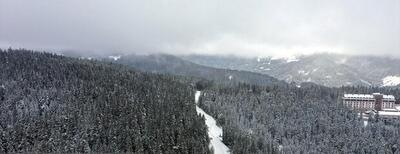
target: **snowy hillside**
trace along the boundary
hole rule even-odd
[[[383,86],[396,86],[400,84],[400,77],[398,76],[388,76],[382,79],[383,83]]]
[[[121,58],[121,55],[116,55],[118,56],[108,56],[109,58],[114,60],[115,61]]]
[[[398,59],[384,57],[366,56],[353,56],[333,54],[322,54],[307,55],[288,57],[268,57],[244,58],[229,56],[187,56],[182,58],[198,64],[219,68],[225,68],[235,70],[249,71],[269,75],[289,83],[293,82],[299,84],[303,82],[311,82],[330,87],[339,87],[343,85],[383,86],[394,86],[400,83],[400,76],[388,76],[388,74],[400,74],[400,67],[396,67],[400,65],[400,60]]]
[[[222,128],[218,127],[215,119],[206,113],[200,108],[197,106],[196,105],[196,110],[198,114],[203,115],[205,118],[206,125],[208,126],[208,133],[210,140],[210,148],[211,146],[214,150],[214,153],[217,154],[229,154],[229,149],[222,141]],[[197,91],[195,95],[195,100],[196,104],[198,103],[201,92],[199,91]]]

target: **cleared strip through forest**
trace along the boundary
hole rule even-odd
[[[208,135],[210,139],[210,149],[211,147],[214,149],[214,153],[217,154],[230,154],[229,149],[222,141],[222,131],[223,131],[221,127],[218,127],[215,119],[206,113],[200,108],[196,105],[196,108],[197,114],[203,115],[205,117],[205,121],[208,128]],[[195,103],[198,104],[199,98],[201,94],[201,91],[196,91],[195,98]]]

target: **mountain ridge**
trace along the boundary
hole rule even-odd
[[[400,76],[400,68],[396,67],[396,64],[400,65],[400,59],[383,57],[369,56],[351,56],[327,53],[318,53],[320,54],[298,56],[294,59],[268,57],[262,58],[244,58],[234,57],[194,55],[182,56],[183,59],[199,64],[219,68],[224,68],[236,70],[243,70],[270,75],[271,76],[290,83],[293,82],[299,84],[303,82],[312,82],[326,86],[334,87],[358,85],[367,86],[383,86],[383,78],[390,76]]]

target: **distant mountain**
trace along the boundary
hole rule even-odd
[[[268,75],[261,74],[247,71],[242,71],[225,69],[221,69],[204,66],[187,61],[182,59],[175,56],[163,54],[155,54],[151,55],[130,55],[120,56],[118,59],[114,58],[109,58],[107,59],[116,63],[122,64],[133,67],[140,70],[155,73],[168,74],[205,79],[214,81],[219,83],[226,84],[230,84],[245,83],[261,85],[269,85],[273,84],[284,83],[284,81],[280,81]]]
[[[302,83],[303,82],[312,82],[323,85],[333,87],[353,85],[374,86],[395,86],[400,84],[400,60],[390,58],[367,56],[351,56],[332,54],[316,54],[304,56],[285,58],[276,58],[272,57],[258,58],[244,58],[224,56],[214,56],[196,55],[182,56],[183,59],[199,64],[212,67],[255,72],[269,75],[288,82]]]

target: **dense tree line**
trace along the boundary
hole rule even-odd
[[[0,50],[0,153],[29,152],[57,152],[64,153],[87,152],[123,152],[146,153],[209,153],[208,145],[207,128],[204,122],[204,117],[198,116],[195,111],[193,87],[182,83],[172,76],[156,75],[134,71],[123,66],[99,62],[65,57],[53,54],[29,51],[22,49]]]
[[[365,127],[362,121],[355,111],[349,110],[340,103],[340,98],[344,92],[354,92],[367,93],[378,92],[395,95],[399,94],[399,89],[356,87],[329,88],[308,83],[303,84],[301,88],[288,84],[265,86],[257,86],[246,84],[230,87],[216,85],[204,90],[200,98],[200,107],[217,119],[218,123],[222,126],[224,131],[223,138],[223,142],[230,147],[233,153],[400,153],[400,121],[396,120],[390,123],[385,123],[383,119],[378,118],[369,121],[369,124]]]

